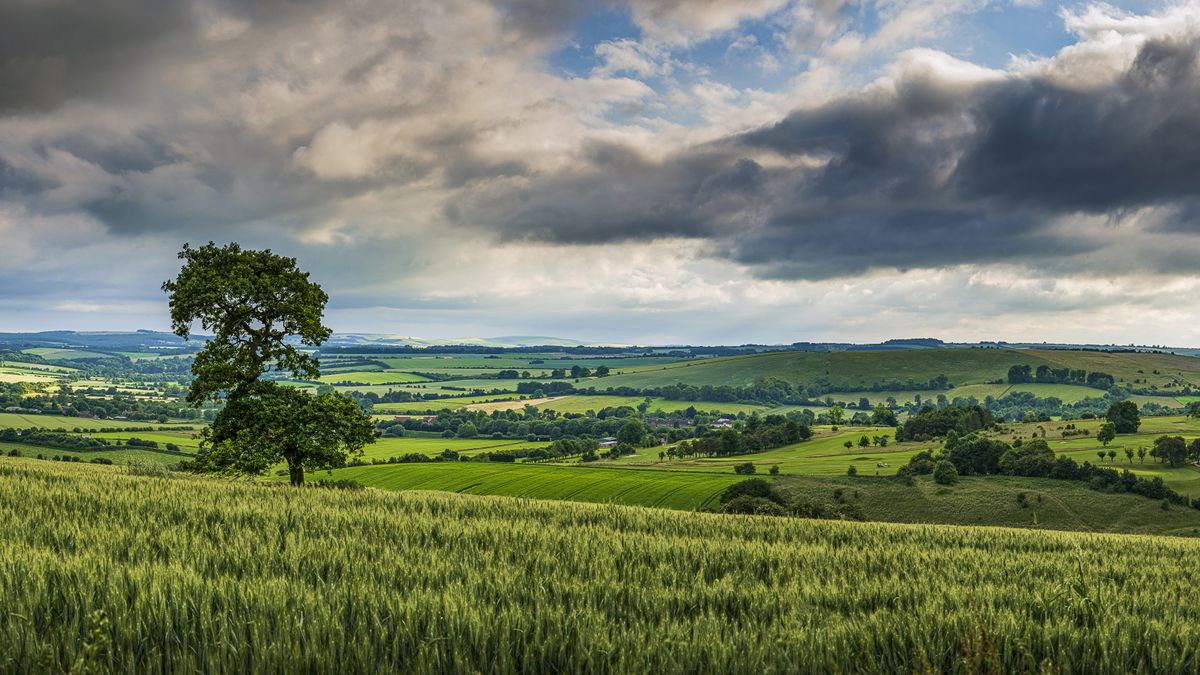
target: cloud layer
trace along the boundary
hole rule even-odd
[[[1077,297],[1076,285],[1119,280],[1094,299],[1112,313],[1146,300],[1145,279],[1173,289],[1189,274],[1196,251],[1200,151],[1200,2],[1174,2],[1140,14],[1098,4],[1057,12],[1062,39],[1038,52],[1016,43],[1008,59],[976,58],[955,39],[983,21],[1049,11],[1006,1],[840,0],[632,0],[623,4],[542,0],[290,1],[195,0],[177,3],[96,0],[0,5],[0,231],[7,251],[0,263],[0,321],[17,328],[154,321],[158,282],[169,274],[182,241],[233,240],[297,254],[330,288],[348,329],[442,334],[536,332],[611,339],[713,340],[884,337],[864,319],[886,310],[899,330],[976,332],[972,306],[1003,315],[1073,312],[1052,296]],[[955,280],[935,311],[891,289],[929,288],[913,279]],[[763,329],[784,307],[806,307],[807,317]],[[681,320],[697,304],[720,309],[725,319]],[[845,288],[868,290],[848,311],[834,301]],[[1042,292],[984,280],[1036,278]]]

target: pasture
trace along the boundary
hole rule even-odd
[[[354,467],[313,474],[312,478],[352,479],[362,484],[387,490],[432,490],[481,495],[495,495],[540,499],[623,504],[689,510],[714,506],[721,492],[730,485],[744,479],[729,472],[673,472],[629,468],[519,464],[488,462],[437,462]]]
[[[109,468],[0,458],[0,665],[0,671],[333,672],[918,672],[1034,672],[1194,672],[1200,668],[1200,615],[1191,578],[1200,542],[1179,538],[799,520],[445,494],[299,489],[208,479],[139,477]]]
[[[156,429],[165,426],[153,421],[118,420],[34,414],[0,413],[0,428],[17,428],[21,429],[34,428],[69,431],[78,428],[84,430],[122,429],[152,427]],[[177,426],[191,426],[196,423],[188,424],[184,423]]]

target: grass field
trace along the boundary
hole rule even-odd
[[[112,468],[3,459],[0,472],[0,671],[9,672],[622,672],[1193,672],[1200,668],[1200,616],[1192,577],[1200,543],[1186,539],[931,526],[864,524],[713,515],[624,507],[424,493],[295,489],[228,481],[132,477]]]
[[[412,453],[435,455],[447,449],[456,451],[463,455],[469,456],[484,451],[512,450],[543,446],[547,444],[522,440],[497,440],[482,438],[465,439],[455,438],[403,438],[379,438],[376,442],[365,447],[363,457],[367,459],[392,457]]]
[[[156,422],[145,421],[111,420],[49,415],[6,413],[0,413],[0,428],[39,428],[70,431],[75,428],[86,430],[119,429],[151,427],[157,428],[171,425],[161,425]],[[196,423],[182,424],[179,426],[190,426]]]
[[[13,443],[0,443],[0,454],[6,454],[12,450],[17,450],[23,457],[35,458],[40,455],[46,458],[52,458],[56,456],[76,458],[83,462],[90,462],[94,459],[101,458],[109,460],[118,465],[127,465],[132,459],[145,460],[165,466],[173,465],[189,458],[180,455],[141,448],[118,448],[112,449],[80,452]]]
[[[403,384],[428,381],[428,379],[411,373],[388,371],[351,371],[325,375],[320,378],[320,382],[337,385],[344,383],[362,383],[374,385],[383,384]]]
[[[454,397],[408,402],[382,403],[375,404],[373,409],[376,414],[419,414],[427,412],[434,412],[445,409],[458,409],[472,404],[492,402],[500,400],[514,398],[514,394],[501,394],[497,395],[489,395]]]
[[[112,356],[104,353],[68,348],[31,348],[23,350],[26,353],[36,355],[48,360],[71,360],[104,358]]]
[[[679,472],[602,467],[511,464],[486,462],[441,462],[346,468],[313,474],[313,478],[352,479],[369,486],[389,490],[432,490],[483,495],[493,495],[586,502],[611,503],[691,510],[714,505],[721,492],[730,485],[744,479],[729,472]]]
[[[982,384],[1005,378],[1009,367],[1016,365],[1063,367],[1111,373],[1122,384],[1142,380],[1137,386],[1178,386],[1182,383],[1200,384],[1200,359],[1166,354],[1146,354],[1052,350],[976,349],[964,348],[890,351],[822,352],[778,352],[665,364],[591,382],[598,388],[624,386],[643,388],[680,382],[695,385],[749,385],[760,377],[776,377],[793,383],[804,384],[824,379],[835,386],[868,389],[875,383],[898,381],[925,382],[940,374],[945,374],[953,385]]]

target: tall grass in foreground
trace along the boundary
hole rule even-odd
[[[680,513],[636,508],[432,494],[285,488],[213,480],[132,476],[112,468],[2,459],[0,477],[0,671],[243,672],[851,672],[1037,670],[1052,665],[1064,672],[1200,671],[1200,603],[1194,580],[1200,543],[1181,539],[811,521]]]

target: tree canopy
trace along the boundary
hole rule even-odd
[[[193,323],[213,334],[191,364],[194,377],[186,400],[196,406],[208,399],[226,402],[210,427],[205,429],[196,463],[199,470],[260,473],[285,460],[293,486],[303,484],[305,469],[339,468],[375,438],[374,423],[351,398],[330,392],[317,395],[259,378],[272,370],[286,371],[294,378],[315,380],[320,376],[318,360],[285,341],[295,337],[302,345],[319,346],[332,332],[321,323],[328,295],[298,267],[296,260],[267,251],[243,250],[236,242],[221,247],[211,242],[197,249],[185,244],[179,256],[185,262],[177,278],[161,285],[169,293],[173,332],[188,340]]]
[[[1107,412],[1106,417],[1108,421],[1114,424],[1116,433],[1132,433],[1136,432],[1140,425],[1140,417],[1137,405],[1133,401],[1126,400],[1113,403]]]
[[[213,336],[193,361],[194,378],[187,399],[193,405],[207,399],[218,399],[241,385],[253,383],[271,367],[290,372],[297,379],[319,378],[319,361],[284,341],[288,337],[297,337],[302,345],[318,346],[332,334],[321,322],[328,295],[298,267],[296,260],[267,251],[244,250],[235,242],[222,247],[211,242],[197,249],[185,244],[178,257],[185,262],[176,279],[162,283],[162,289],[170,294],[170,308],[173,332],[187,340],[195,323]]]

